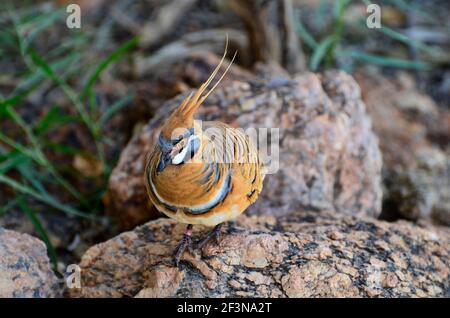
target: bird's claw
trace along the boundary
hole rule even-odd
[[[182,239],[176,248],[174,252],[174,258],[175,264],[178,268],[179,264],[179,263],[183,254],[186,250],[187,249],[189,253],[192,253],[193,251],[192,244],[192,240],[190,236],[186,235],[184,235]]]
[[[192,225],[188,225],[185,231],[182,239],[176,248],[174,252],[174,257],[175,265],[178,267],[182,256],[186,249],[192,254],[193,250],[192,245],[192,241],[191,237],[192,233]]]
[[[174,261],[176,266],[178,267],[182,256],[186,249],[193,255],[193,249],[201,249],[207,245],[214,238],[219,245],[221,237],[221,232],[222,224],[219,224],[202,239],[193,244],[191,236],[192,232],[192,224],[187,227],[182,239],[176,248],[174,252]]]
[[[201,249],[207,245],[212,239],[216,239],[215,240],[218,245],[220,242],[221,236],[221,232],[222,224],[218,224],[213,230],[207,234],[207,236],[200,240],[195,243],[195,248]]]

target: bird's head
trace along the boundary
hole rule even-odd
[[[169,165],[179,165],[184,163],[191,159],[199,151],[201,144],[201,137],[197,129],[193,126],[183,125],[179,125],[172,129],[169,126],[165,125],[159,136],[157,147],[159,147],[160,155],[160,159],[156,168],[158,174],[164,170]],[[167,134],[169,130],[171,134]]]
[[[231,61],[222,75],[212,87],[209,91],[205,92],[215,77],[223,63],[227,53],[227,48],[228,42],[227,40],[224,53],[221,60],[210,76],[200,87],[195,93],[191,93],[171,115],[163,127],[159,136],[157,145],[160,151],[160,159],[155,171],[159,174],[169,165],[178,165],[186,162],[192,158],[199,150],[201,146],[201,129],[196,126],[194,119],[195,112],[205,99],[210,95],[220,82],[228,71],[237,54],[235,53]]]

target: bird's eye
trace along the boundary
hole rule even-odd
[[[178,137],[171,140],[169,141],[173,144],[171,145],[175,145],[177,144],[184,139],[186,139],[190,137],[193,133],[193,129],[191,128],[190,128],[182,134],[181,133]]]

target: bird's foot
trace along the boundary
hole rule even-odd
[[[175,264],[178,268],[179,263],[184,252],[188,249],[188,251],[192,253],[192,237],[191,239],[192,231],[192,225],[188,225],[186,228],[182,239],[176,248],[174,254],[174,258]]]
[[[207,236],[197,242],[196,241],[195,247],[199,249],[201,249],[205,246],[213,239],[215,239],[218,245],[220,240],[221,235],[221,231],[223,224],[223,223],[220,224],[216,225],[213,230],[208,233]]]

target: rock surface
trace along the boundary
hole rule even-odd
[[[225,228],[220,244],[209,245],[194,254],[185,253],[179,269],[172,265],[172,253],[183,232],[183,225],[163,217],[90,248],[81,260],[82,289],[70,290],[71,297],[226,297],[241,296],[264,297],[420,297],[443,296],[449,297],[450,253],[450,231],[446,228],[428,227],[422,228],[405,221],[390,223],[369,218],[360,218],[332,213],[298,212],[285,217],[263,216],[242,216]],[[194,226],[194,240],[205,234],[207,229]]]
[[[385,188],[383,195],[383,218],[390,220],[401,218],[412,220],[426,219],[438,224],[450,226],[450,112],[439,108],[430,97],[419,92],[414,86],[414,80],[405,74],[401,74],[395,78],[387,78],[378,73],[365,70],[355,76],[361,86],[363,93],[363,98],[367,106],[367,110],[373,121],[373,128],[380,140],[380,145],[383,155],[383,181]]]
[[[250,207],[249,213],[281,215],[296,209],[321,210],[327,209],[346,214],[377,216],[381,209],[381,157],[376,138],[371,129],[370,119],[366,114],[358,86],[352,77],[342,72],[330,72],[320,76],[308,73],[291,77],[275,65],[257,68],[257,74],[251,77],[245,73],[245,80],[237,78],[224,83],[209,97],[198,111],[197,118],[203,120],[219,120],[236,127],[249,128],[279,128],[280,144],[279,169],[276,173],[267,176],[262,194],[254,206]],[[105,201],[108,211],[120,221],[122,228],[129,229],[157,216],[156,212],[149,204],[143,180],[144,157],[154,144],[162,125],[173,109],[179,105],[183,95],[164,103],[141,132],[134,137],[123,151],[118,164],[111,175]],[[207,70],[203,65],[201,74],[208,75],[217,63],[217,58],[215,63],[211,62]],[[232,73],[241,74],[237,66]]]
[[[9,297],[24,298],[54,297],[58,296],[58,280],[51,268],[46,249],[45,244],[39,240],[29,235],[7,230],[0,228],[0,298],[11,298]]]

